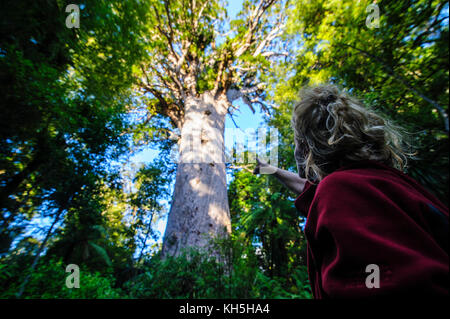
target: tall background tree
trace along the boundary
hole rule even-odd
[[[141,90],[148,99],[149,112],[163,115],[169,118],[178,140],[179,153],[175,186],[163,246],[163,255],[177,255],[186,247],[206,247],[210,238],[229,235],[231,228],[226,181],[224,142],[225,117],[233,112],[233,102],[240,98],[254,111],[254,105],[268,110],[264,100],[264,72],[270,64],[269,59],[283,53],[274,44],[274,40],[281,34],[286,18],[286,3],[270,0],[244,1],[243,8],[237,20],[231,22],[231,29],[225,34],[225,4],[217,1],[164,1],[147,1],[145,24],[147,28],[143,39],[148,56],[141,65]]]

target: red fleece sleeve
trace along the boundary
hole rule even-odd
[[[417,216],[425,213],[420,197],[411,194],[397,186],[391,193],[392,183],[385,180],[370,181],[352,178],[343,171],[326,177],[318,186],[312,205],[313,216],[309,216],[313,240],[309,242],[314,252],[322,288],[329,297],[362,297],[398,294],[448,294],[448,255],[412,216]],[[367,288],[366,279],[372,272],[366,273],[366,267],[371,264],[378,265],[380,272],[380,288]]]

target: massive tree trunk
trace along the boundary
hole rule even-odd
[[[227,193],[224,147],[224,129],[227,110],[227,102],[224,96],[217,98],[207,91],[197,98],[191,96],[187,97],[185,103],[184,118],[179,145],[179,159],[174,193],[163,242],[163,256],[177,256],[186,248],[190,247],[203,248],[209,251],[211,255],[216,255],[208,246],[209,242],[213,237],[226,236],[231,232],[231,225]]]

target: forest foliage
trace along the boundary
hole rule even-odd
[[[150,12],[153,4],[163,12],[167,2],[185,11],[191,1],[85,0],[80,5],[80,29],[65,28],[67,1],[8,1],[3,1],[0,18],[0,298],[311,298],[306,269],[306,242],[301,229],[304,222],[292,204],[296,196],[268,175],[256,176],[244,169],[229,169],[228,197],[232,222],[232,237],[214,243],[223,253],[220,261],[201,251],[192,250],[179,257],[161,258],[157,223],[167,216],[166,202],[170,200],[176,169],[169,152],[174,143],[166,134],[177,125],[157,110],[156,100],[139,94],[143,66],[150,67],[149,45],[158,46],[161,42],[148,40],[149,29],[158,28],[158,21]],[[294,0],[285,5],[288,20],[280,41],[287,53],[270,65],[263,58],[245,57],[245,65],[265,69],[261,77],[269,83],[264,96],[271,107],[265,122],[279,131],[278,162],[280,167],[295,172],[290,114],[299,90],[304,84],[331,81],[345,88],[373,108],[407,129],[417,157],[409,163],[408,173],[419,181],[441,200],[448,205],[448,121],[449,68],[448,55],[448,2],[433,0],[378,1],[380,15],[379,28],[367,28],[366,23],[370,1],[314,1]],[[124,172],[133,154],[149,147],[157,149],[160,155],[153,161]],[[80,265],[81,284],[79,289],[68,289],[65,284],[67,264]],[[214,86],[215,70],[212,66],[195,82],[200,91]],[[213,19],[223,19],[224,3],[215,1],[208,13]],[[229,24],[236,34],[246,35],[239,16]],[[186,24],[178,27],[180,35],[193,36]],[[242,12],[259,2],[245,0]],[[233,43],[222,40],[223,52]],[[196,36],[211,37],[207,32]],[[211,47],[197,47],[207,52]]]

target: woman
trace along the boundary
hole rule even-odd
[[[353,98],[332,85],[321,85],[303,90],[293,112],[292,120],[295,142],[295,157],[300,175],[271,167],[259,160],[254,173],[276,172],[272,174],[298,195],[295,205],[299,212],[307,217],[305,232],[307,243],[307,261],[310,284],[315,298],[327,298],[435,295],[448,296],[449,273],[448,252],[448,208],[415,181],[402,172],[409,154],[405,151],[400,130]]]

